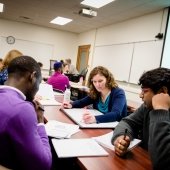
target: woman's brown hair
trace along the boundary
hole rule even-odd
[[[89,91],[89,96],[94,99],[95,99],[99,96],[99,92],[96,89],[93,84],[93,81],[92,80],[95,75],[99,74],[105,77],[106,79],[106,87],[111,90],[113,88],[119,87],[118,86],[111,72],[106,68],[102,66],[98,66],[96,67],[91,71],[89,76],[88,79],[87,86],[88,86],[90,90]]]
[[[6,55],[3,61],[3,66],[2,70],[7,68],[11,61],[15,58],[19,57],[23,55],[20,51],[14,49],[14,50],[9,51]]]

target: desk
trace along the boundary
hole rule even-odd
[[[108,149],[106,149],[110,156],[106,157],[77,157],[76,161],[82,170],[122,170],[120,169],[129,170],[152,170],[151,163],[148,153],[144,150],[138,146],[137,147],[127,154],[125,159],[121,158],[120,158],[114,154],[114,152]],[[60,111],[59,110],[60,106],[48,106],[46,107],[45,108],[45,116],[47,120],[56,120],[68,123],[73,123],[65,114]],[[102,135],[111,131],[111,129],[82,129],[81,131],[72,136],[72,138],[87,138]]]

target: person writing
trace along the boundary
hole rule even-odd
[[[118,156],[122,156],[126,154],[130,141],[134,138],[138,138],[140,137],[142,141],[141,146],[145,149],[149,151],[153,165],[153,170],[161,170],[170,169],[170,163],[169,165],[170,157],[170,95],[170,69],[164,68],[157,68],[146,72],[140,77],[139,81],[139,85],[141,85],[142,90],[140,94],[140,98],[145,102],[133,113],[125,118],[123,118],[117,126],[114,131],[114,136],[113,134],[112,142],[115,146],[115,152]],[[127,128],[127,134],[124,139],[124,132]]]
[[[90,74],[88,80],[89,94],[85,98],[75,101],[71,103],[63,103],[63,107],[66,108],[82,108],[91,104],[93,105],[93,108],[98,110],[103,113],[105,114],[103,115],[94,116],[87,112],[84,113],[83,120],[86,123],[100,123],[107,122],[120,121],[123,117],[127,116],[127,107],[125,94],[123,90],[119,88],[116,82],[115,81],[113,76],[109,70],[102,66],[98,66],[93,69]]]
[[[52,165],[52,158],[51,149],[49,143],[48,137],[46,133],[44,125],[43,110],[38,102],[33,102],[34,96],[38,90],[42,78],[40,68],[37,62],[32,58],[28,56],[22,56],[16,58],[11,61],[8,67],[8,78],[4,85],[0,87],[0,114],[0,121],[1,119],[0,128],[0,164],[10,169],[31,170],[41,169],[42,170],[50,170]]]

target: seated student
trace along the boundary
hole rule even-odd
[[[20,51],[16,50],[12,50],[8,52],[3,61],[3,65],[0,72],[0,85],[3,85],[6,80],[7,80],[8,76],[8,71],[7,70],[8,66],[13,59],[22,55],[22,53]]]
[[[69,72],[69,67],[67,63],[63,63],[63,72],[64,74],[68,74]]]
[[[41,72],[37,62],[33,58],[26,56],[22,56],[12,60],[8,67],[8,79],[5,83],[5,85],[0,87],[0,121],[1,119],[0,128],[0,164],[11,169],[22,170],[35,170],[39,169],[44,170],[50,170],[52,162],[51,148],[49,144],[48,137],[45,130],[44,123],[43,113],[38,102],[32,103],[34,96],[38,90],[41,79]]]
[[[61,62],[58,62],[54,63],[54,68],[55,72],[49,79],[48,77],[47,83],[53,86],[53,88],[58,90],[65,91],[66,87],[69,87],[69,81],[68,77],[62,74],[62,64]]]
[[[0,58],[0,72],[3,66],[3,60],[4,59]]]
[[[79,74],[79,73],[74,65],[71,64],[71,59],[65,59],[65,63],[69,65],[68,66],[69,70],[68,69],[69,72],[67,73],[72,74]]]
[[[39,64],[41,71],[43,67],[43,64],[40,62],[38,62],[38,66]]]
[[[120,121],[123,117],[127,116],[127,107],[125,94],[123,90],[119,88],[113,77],[113,75],[105,67],[99,66],[93,69],[90,74],[88,80],[89,93],[88,96],[82,99],[75,101],[72,103],[63,103],[63,107],[66,108],[82,108],[91,104],[93,104],[93,108],[98,110],[103,113],[104,113],[104,115],[94,116],[89,113],[84,113],[84,114],[83,118],[85,123],[100,123],[107,122]]]
[[[153,163],[153,168],[161,170],[170,169],[170,125],[170,97],[169,99],[170,91],[170,69],[162,68],[158,68],[146,72],[140,77],[139,81],[139,85],[141,85],[142,90],[140,94],[140,97],[144,102],[135,112],[128,116],[122,119],[116,128],[115,128],[113,137],[112,142],[115,146],[115,153],[120,156],[123,156],[126,152],[131,140],[140,136],[142,141],[141,146],[145,149],[149,149],[151,155],[151,159]],[[124,140],[124,132],[126,128],[128,130],[126,138]],[[161,94],[165,92],[165,95]]]

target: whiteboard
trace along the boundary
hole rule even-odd
[[[52,44],[48,44],[37,42],[30,41],[17,39],[16,40],[14,44],[8,44],[6,41],[6,37],[0,37],[0,58],[4,58],[4,57],[8,52],[9,51],[13,49],[16,49],[20,51],[25,55],[31,56],[32,57],[38,62],[44,63],[43,64],[43,69],[49,69],[50,67],[50,59],[51,59],[53,55],[53,51],[54,47]]]
[[[115,79],[120,81],[124,81],[128,82],[130,70],[132,57],[133,51],[133,44],[122,44],[118,45],[100,46],[96,46],[94,50],[93,61],[92,65],[93,67],[98,66],[103,66],[109,69],[109,70],[113,75]]]
[[[162,49],[162,44],[163,44],[162,40],[158,41],[154,41],[138,43],[135,44],[133,57],[131,70],[129,82],[137,84],[139,79],[144,72],[158,67],[160,66],[161,57]]]

